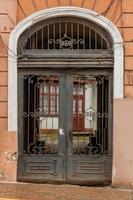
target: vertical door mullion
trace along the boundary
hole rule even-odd
[[[65,126],[67,139],[66,143],[67,141],[67,154],[72,154],[72,143],[73,127],[73,76],[68,74],[66,76],[66,101],[65,106],[66,108],[65,119],[66,117],[65,122],[66,120]]]
[[[66,179],[67,181],[67,176],[69,164],[69,160],[68,155],[72,154],[72,139],[73,117],[73,78],[71,75],[65,74],[63,75],[61,75],[59,83],[59,155],[64,155],[64,171]]]
[[[109,89],[108,96],[108,154],[111,155],[112,153],[112,139],[113,141],[112,134],[113,129],[112,131],[113,124],[112,120],[113,114],[113,76],[111,72],[109,76],[108,91]]]
[[[72,151],[72,140],[71,135],[72,137],[73,119],[73,98],[73,77],[67,74],[66,75],[62,75],[60,79],[59,86],[59,126],[60,132],[59,137],[59,152],[64,154],[73,152]],[[62,129],[63,131],[62,133],[61,131]]]
[[[18,155],[17,172],[17,180],[22,180],[22,178],[24,171],[23,165],[24,151],[24,132],[23,115],[23,99],[24,101],[23,97],[24,91],[23,92],[24,88],[24,82],[22,73],[19,72],[18,77]]]
[[[19,72],[18,81],[18,100],[19,98],[18,105],[18,133],[19,131],[18,136],[18,154],[23,154],[24,146],[24,135],[23,120],[23,105],[24,101],[23,103],[24,85],[23,86],[24,82],[24,78],[22,74],[20,73]]]
[[[59,154],[63,155],[61,154],[65,155],[66,151],[66,141],[65,126],[65,115],[64,113],[66,112],[65,103],[65,75],[61,75],[59,81]]]
[[[65,114],[64,112],[65,118],[65,126],[66,142],[66,181],[69,182],[70,174],[70,165],[72,157],[73,151],[72,145],[73,137],[73,76],[69,74],[66,74],[65,83],[66,87],[65,96]]]

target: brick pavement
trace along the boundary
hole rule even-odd
[[[113,187],[85,187],[81,186],[65,185],[57,185],[45,184],[15,183],[4,183],[0,182],[0,200],[133,200],[133,189],[111,188]]]

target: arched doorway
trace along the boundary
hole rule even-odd
[[[68,183],[86,185],[101,184],[106,185],[111,183],[112,159],[112,102],[113,68],[113,57],[112,40],[108,33],[101,27],[85,19],[73,17],[57,17],[37,23],[26,30],[20,37],[18,41],[18,94],[19,92],[18,105],[19,120],[18,127],[19,136],[18,177],[19,181]]]

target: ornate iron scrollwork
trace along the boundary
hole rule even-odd
[[[75,44],[79,44],[83,45],[84,44],[84,40],[82,39],[78,39],[80,40],[73,39],[67,36],[66,32],[63,37],[60,39],[55,39],[57,40],[51,39],[47,42],[50,44],[55,43],[55,44],[59,44],[61,49],[72,49],[74,43]]]
[[[91,138],[90,136],[90,141],[86,147],[84,148],[83,153],[86,154],[96,155],[100,155],[104,152],[103,151],[102,145],[97,143],[97,141],[96,136],[92,136]]]
[[[30,143],[28,149],[28,154],[57,154],[57,151],[54,150],[53,152],[52,149],[46,145],[46,142],[44,141],[37,141],[34,143]]]

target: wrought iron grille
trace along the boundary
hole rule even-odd
[[[23,88],[24,92],[23,103],[23,130],[24,138],[23,149],[24,153],[33,154],[44,154],[53,155],[58,154],[60,132],[59,129],[59,120],[59,106],[61,95],[59,89],[59,81],[60,77],[56,75],[38,75],[30,74],[22,76],[23,82]],[[72,141],[70,141],[72,144],[73,154],[97,155],[106,154],[108,153],[108,140],[109,108],[108,100],[109,92],[109,79],[110,75],[88,75],[73,75],[73,116]]]
[[[108,130],[109,116],[108,112],[109,108],[108,102],[109,82],[109,77],[108,75],[104,76],[98,76],[100,75],[93,76],[89,75],[91,76],[75,76],[74,78],[74,82],[76,81],[77,82],[75,94],[75,98],[74,98],[76,102],[73,106],[75,106],[75,111],[73,114],[73,153],[76,154],[100,155],[108,153]]]
[[[24,97],[24,110],[23,114],[24,132],[24,153],[35,154],[57,154],[58,148],[58,115],[57,117],[58,109],[58,84],[57,86],[58,77],[56,76],[35,75],[31,74],[33,75],[24,75],[23,77]]]
[[[59,50],[64,49],[62,50],[73,49],[73,50],[80,49],[109,49],[109,44],[107,39],[101,34],[94,29],[93,28],[81,23],[73,22],[70,19],[66,21],[62,21],[53,23],[49,23],[49,24],[42,27],[35,32],[27,38],[27,41],[25,42],[24,49],[41,49],[39,50],[48,49],[52,50],[56,49]]]

